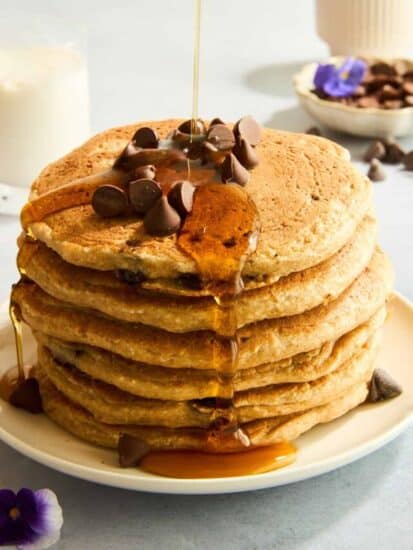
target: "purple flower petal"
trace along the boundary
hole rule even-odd
[[[35,492],[35,496],[37,507],[37,517],[35,522],[30,523],[31,528],[39,534],[49,534],[61,530],[63,523],[63,519],[62,510],[59,504],[56,496],[54,492],[48,489],[43,489]]]
[[[23,488],[17,493],[16,506],[20,513],[22,520],[26,522],[31,527],[31,523],[35,522],[38,514],[37,509],[37,505],[34,492],[29,489]]]
[[[331,64],[319,64],[315,73],[313,82],[316,88],[320,90],[324,90],[324,85],[337,74],[337,70],[335,66]]]

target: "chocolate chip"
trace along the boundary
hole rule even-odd
[[[402,88],[406,95],[413,95],[413,82],[411,81],[406,81],[408,82],[404,82]]]
[[[260,142],[261,138],[261,128],[257,121],[251,116],[247,116],[242,118],[235,124],[234,129],[234,133],[236,137],[240,139],[242,138],[246,140],[251,146],[255,147]]]
[[[141,283],[146,280],[145,275],[141,272],[134,272],[129,270],[121,269],[117,269],[116,272],[116,277],[121,281],[129,285],[136,285]]]
[[[133,178],[138,180],[139,179],[155,179],[156,173],[156,169],[154,165],[147,165],[145,166],[141,166],[135,169],[133,173]]]
[[[366,151],[363,158],[366,162],[370,162],[373,159],[378,159],[380,160],[385,157],[386,151],[384,144],[379,140],[377,140],[372,142]]]
[[[208,130],[207,137],[207,141],[212,144],[220,151],[224,151],[229,150],[233,148],[235,144],[235,137],[233,131],[223,124],[215,124]]]
[[[231,154],[226,156],[221,168],[221,175],[223,183],[233,182],[237,183],[242,186],[246,185],[249,179],[250,175],[246,168],[239,162],[235,155],[231,153]]]
[[[370,384],[369,393],[367,399],[368,401],[373,403],[394,398],[398,396],[402,393],[402,388],[384,369],[378,368],[374,372]]]
[[[305,133],[309,135],[320,136],[322,136],[321,130],[317,126],[313,126],[309,128],[308,128]]]
[[[385,84],[380,91],[380,100],[383,101],[387,100],[400,99],[402,96],[402,92],[401,90],[396,88],[389,84]]]
[[[233,152],[237,158],[245,168],[249,170],[253,168],[258,165],[259,161],[257,153],[253,147],[244,139],[241,138],[239,143],[237,143],[233,150]]]
[[[143,222],[146,230],[150,235],[159,236],[166,236],[175,233],[179,230],[181,223],[181,218],[177,212],[169,203],[166,196],[162,196],[157,201],[153,207],[147,212]]]
[[[118,447],[119,459],[119,463],[121,467],[125,468],[137,466],[142,458],[150,452],[150,447],[144,440],[128,434],[121,434],[119,438]]]
[[[168,200],[170,205],[179,213],[182,218],[185,218],[187,214],[191,212],[193,204],[193,197],[195,188],[190,182],[186,181],[179,181],[174,184],[171,188],[168,194]]]
[[[210,128],[215,125],[218,124],[224,124],[225,126],[225,122],[221,119],[222,118],[216,117],[215,118],[211,120],[209,127]]]
[[[383,106],[385,109],[389,109],[393,110],[394,109],[398,109],[402,108],[403,104],[403,101],[399,99],[395,99],[393,100],[388,100],[384,101]]]
[[[155,203],[162,195],[162,191],[159,183],[151,179],[140,179],[129,182],[129,197],[131,205],[138,214],[145,214]]]
[[[384,170],[379,160],[374,158],[370,161],[370,166],[367,175],[370,180],[374,182],[377,182],[382,181],[386,179],[386,175]]]
[[[101,187],[97,188],[92,197],[92,207],[97,214],[102,217],[114,217],[125,213],[128,203],[126,193],[118,187],[113,185],[102,185]]]
[[[10,397],[9,401],[14,407],[24,409],[24,410],[33,414],[38,414],[43,412],[42,401],[37,380],[34,378],[27,378],[16,387]]]
[[[409,151],[403,158],[403,162],[405,169],[409,171],[413,171],[413,151]]]
[[[404,101],[407,106],[413,106],[413,95],[407,95],[406,97],[405,95]]]
[[[393,65],[396,72],[399,76],[404,76],[407,70],[407,65],[405,61],[403,60],[396,60]]]
[[[385,144],[386,153],[382,161],[388,164],[399,164],[402,162],[405,153],[398,143],[391,141],[386,141]]]
[[[191,118],[182,123],[178,126],[178,131],[179,131],[185,134],[189,135],[192,133],[196,135],[201,134],[201,135],[206,133],[206,129],[205,124],[202,119],[196,119],[194,127],[194,131],[192,131],[193,122]]]
[[[374,75],[380,75],[393,76],[397,75],[397,72],[395,68],[391,65],[387,63],[383,62],[377,62],[370,66],[370,72]]]
[[[365,95],[366,95],[366,87],[363,85],[358,85],[353,93],[353,96],[356,97],[361,97]]]
[[[368,95],[368,96],[361,97],[356,100],[356,106],[362,108],[379,108],[380,105],[377,97],[375,96]]]
[[[157,149],[159,142],[159,138],[155,130],[151,128],[147,127],[142,127],[137,130],[134,135],[131,141],[133,142],[135,146],[140,147],[146,149]]]

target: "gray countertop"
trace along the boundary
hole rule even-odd
[[[346,550],[376,548],[406,550],[413,548],[413,427],[395,441],[372,455],[344,468],[317,478],[288,486],[251,493],[216,496],[169,496],[135,493],[103,487],[62,475],[35,463],[0,443],[0,487],[49,487],[57,493],[64,509],[65,524],[59,549],[196,549],[201,548]],[[191,0],[175,2],[146,0],[114,2],[107,0],[73,1],[69,3],[37,0],[35,10],[67,16],[84,23],[88,27],[93,129],[97,131],[106,127],[135,120],[189,115],[191,86]],[[291,76],[306,60],[325,57],[326,49],[314,34],[312,3],[307,0],[258,0],[254,3],[243,0],[206,0],[203,33],[200,111],[206,117],[218,115],[229,120],[251,112],[265,125],[292,130],[304,130],[312,123],[298,106],[291,89]],[[380,228],[381,243],[392,259],[397,271],[397,289],[413,300],[413,175],[390,166],[387,181],[374,186]],[[17,219],[2,217],[0,221],[0,301],[7,298],[9,286],[15,278],[15,240],[19,230]],[[367,169],[358,161],[367,143],[362,140],[330,136],[350,148],[354,160],[363,171]],[[34,10],[30,0],[21,0],[20,7]],[[12,0],[3,0],[2,6],[13,7]],[[406,148],[413,148],[413,140],[404,140]]]

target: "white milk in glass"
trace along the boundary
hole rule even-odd
[[[20,186],[29,186],[44,166],[68,152],[87,138],[90,131],[88,81],[86,58],[80,53],[67,47],[44,47],[0,49],[0,182]]]

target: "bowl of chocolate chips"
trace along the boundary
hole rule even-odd
[[[386,60],[351,57],[332,57],[324,63],[313,63],[305,65],[294,78],[294,85],[296,93],[306,111],[321,124],[333,130],[359,136],[384,138],[405,136],[413,133],[413,60],[403,59]]]

